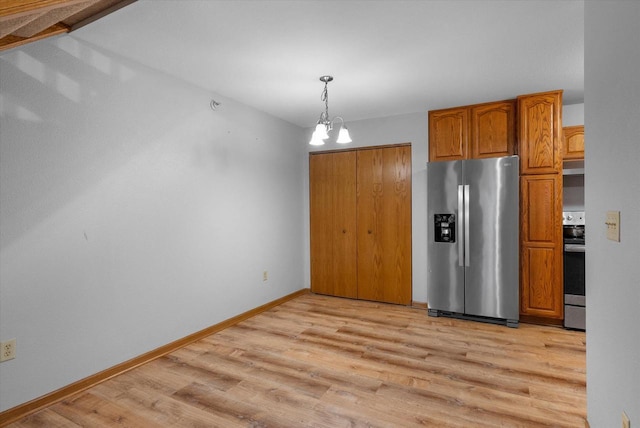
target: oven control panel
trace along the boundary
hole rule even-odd
[[[585,212],[572,211],[563,212],[563,225],[567,226],[572,225],[580,225],[585,226]]]

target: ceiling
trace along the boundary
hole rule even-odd
[[[329,84],[329,114],[342,116],[346,122],[510,98],[523,94],[564,88],[564,104],[584,102],[584,1],[510,0],[337,1],[321,0],[296,1],[190,0],[139,0],[66,36],[138,62],[201,87],[206,91],[236,100],[303,127],[313,126],[323,108],[321,75],[330,74],[336,79]]]

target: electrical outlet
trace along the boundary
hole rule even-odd
[[[620,242],[620,211],[607,211],[606,216],[606,221],[605,223],[607,227],[607,239],[618,242]]]
[[[263,280],[264,282],[268,281],[268,271],[264,270],[266,271],[263,271]]]
[[[622,415],[622,428],[629,428],[631,427],[629,418],[623,410]]]
[[[15,358],[16,350],[16,338],[0,343],[0,362],[10,360]]]

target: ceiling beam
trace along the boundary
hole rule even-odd
[[[0,0],[0,51],[12,48],[49,37],[69,32],[86,25],[136,1],[137,0]]]
[[[28,24],[32,22],[46,13],[47,12],[42,11],[38,11],[27,15],[25,15],[13,18],[7,18],[1,21],[2,25],[0,28],[0,39],[12,33],[18,29],[23,27]]]
[[[0,3],[0,21],[6,17],[16,17],[30,14],[36,11],[47,11],[61,6],[65,6],[85,1],[87,0],[2,0]]]
[[[93,4],[99,0],[89,0],[83,2],[69,5],[65,5],[52,9],[47,13],[11,33],[15,36],[29,38],[54,25],[64,20],[70,16]]]
[[[0,39],[0,51],[9,49],[32,42],[57,35],[69,32],[69,27],[63,24],[56,24],[43,31],[29,38],[25,38],[12,35],[9,35]]]
[[[120,9],[124,7],[137,1],[138,0],[122,0],[117,3],[110,6],[78,22],[71,25],[70,31],[74,31],[99,19]]]

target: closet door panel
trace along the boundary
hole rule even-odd
[[[359,150],[357,160],[357,223],[358,227],[357,254],[358,298],[362,299],[401,304],[411,304],[411,146],[398,146],[386,148]]]
[[[311,263],[311,290],[316,293],[355,298],[357,297],[356,246],[356,151],[348,151],[339,153],[313,154],[310,157],[310,227]]]

